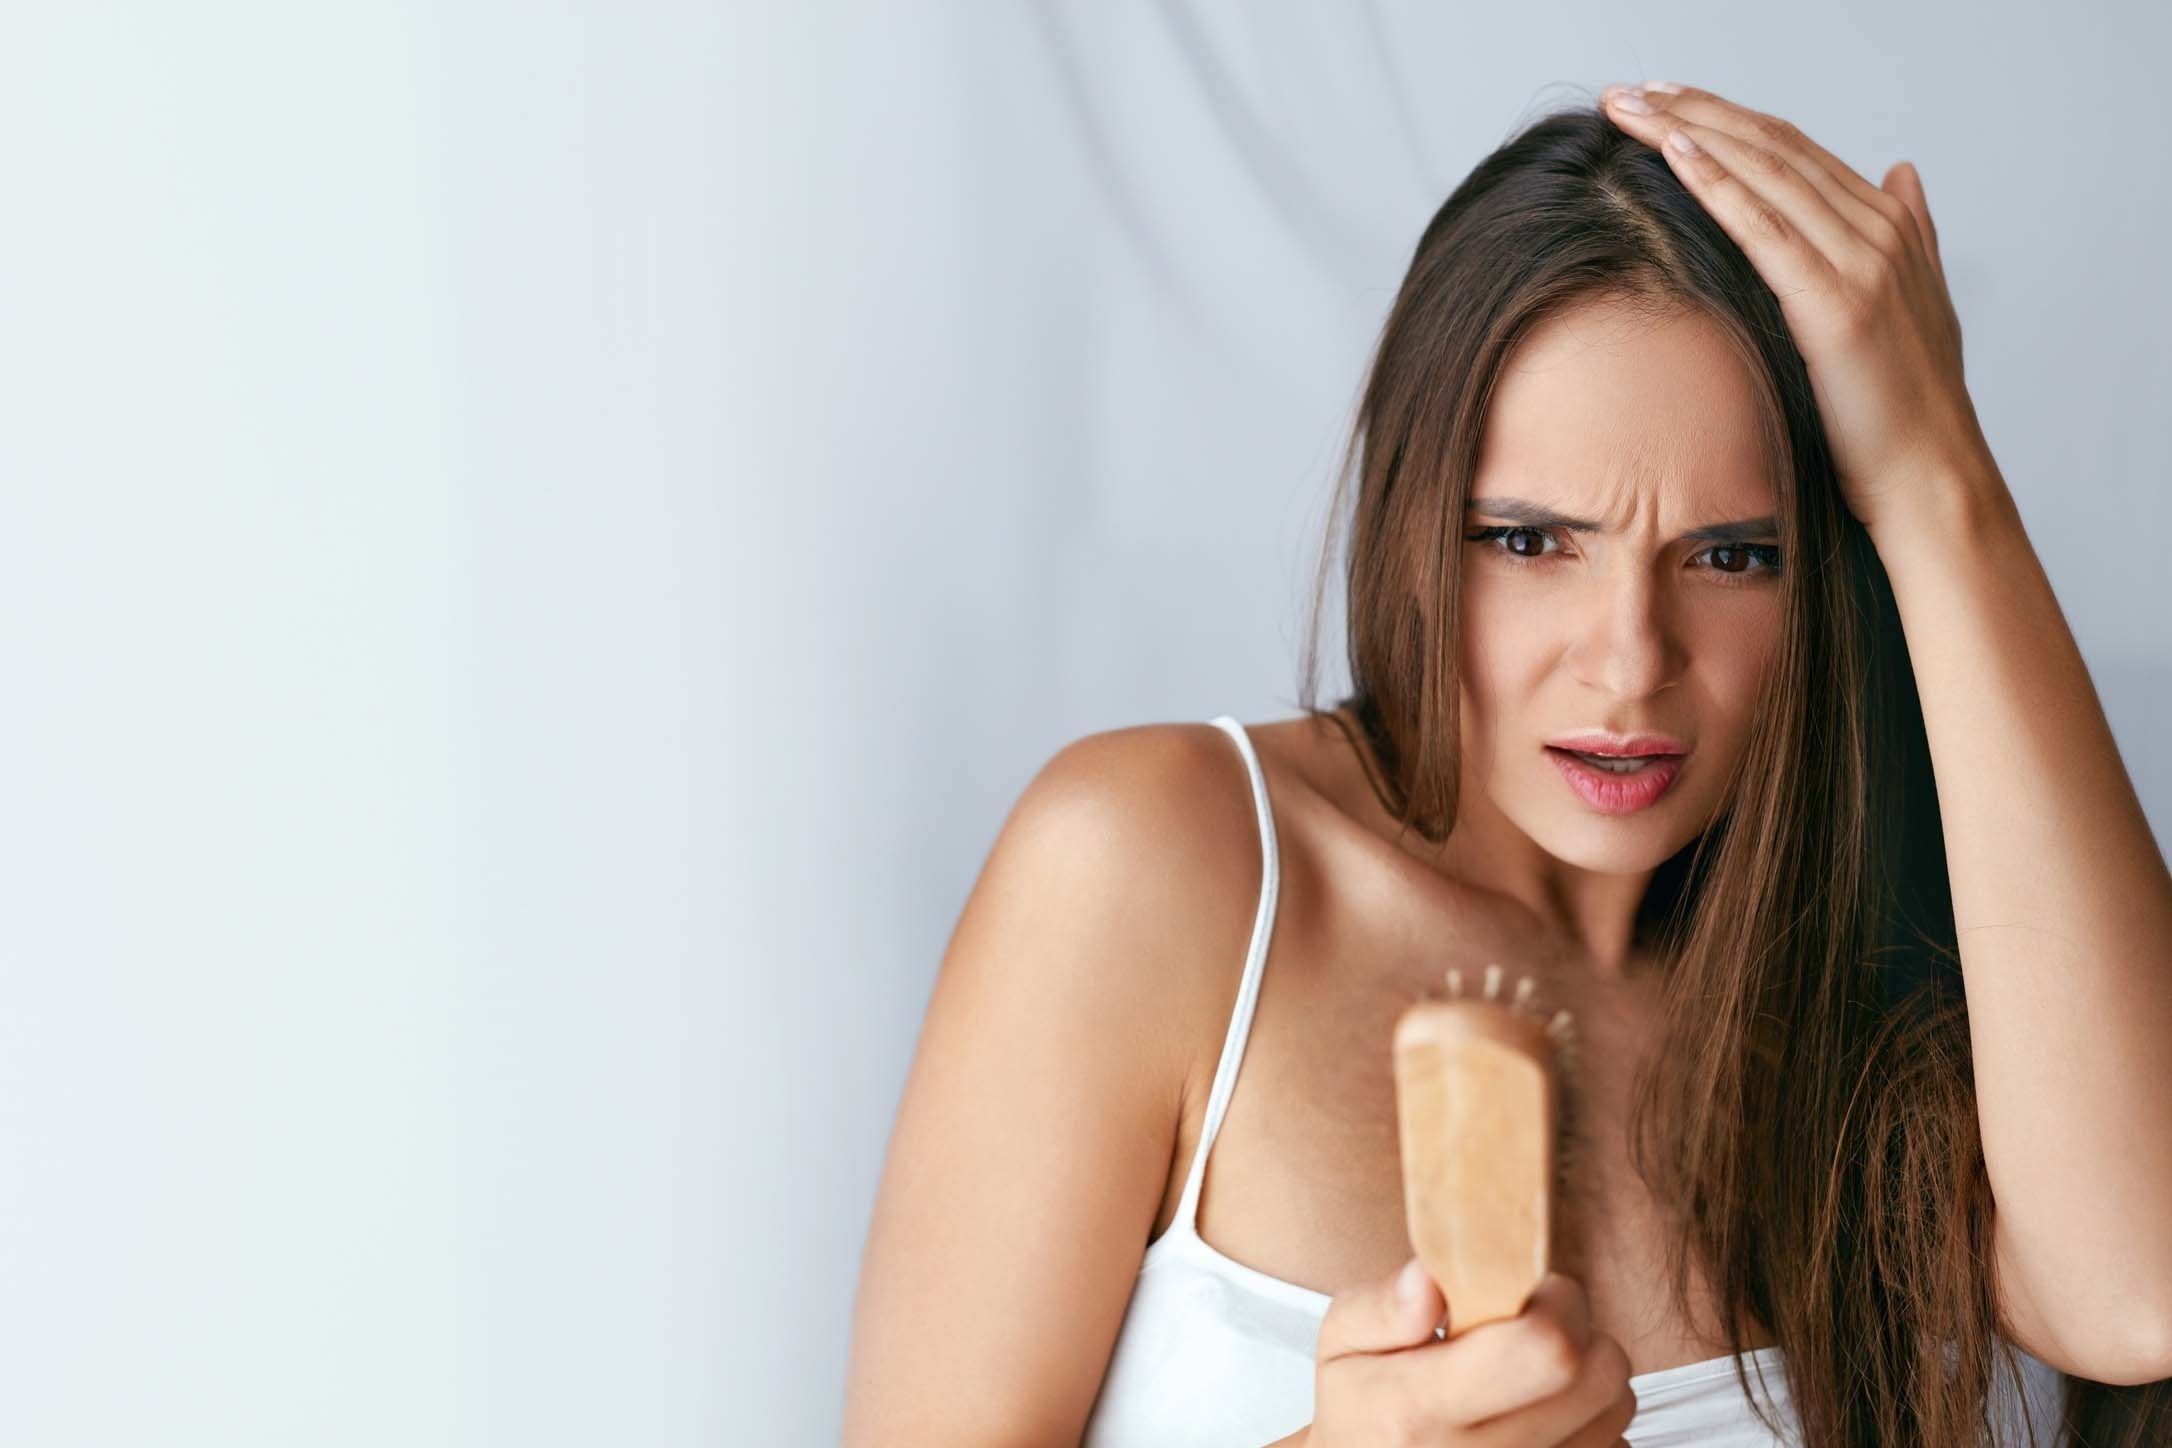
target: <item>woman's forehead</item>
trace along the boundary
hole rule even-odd
[[[1679,311],[1656,316],[1617,303],[1593,302],[1542,321],[1508,359],[1489,401],[1473,495],[1502,494],[1545,502],[1565,512],[1593,518],[1649,510],[1733,516],[1770,509],[1773,493],[1755,380],[1719,325],[1699,313]]]

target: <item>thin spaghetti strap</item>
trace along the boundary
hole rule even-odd
[[[1278,847],[1264,773],[1248,734],[1234,716],[1220,715],[1210,721],[1236,741],[1249,775],[1261,840],[1263,868],[1260,898],[1237,996],[1209,1096],[1198,1146],[1195,1150],[1175,1222],[1196,1235],[1198,1207],[1206,1161],[1228,1107],[1249,1034],[1272,931],[1279,886]]]

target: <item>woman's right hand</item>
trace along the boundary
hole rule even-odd
[[[1481,1445],[1485,1448],[1608,1448],[1619,1443],[1636,1410],[1625,1351],[1615,1339],[1591,1329],[1585,1292],[1577,1281],[1559,1273],[1547,1275],[1518,1317],[1481,1324],[1447,1341],[1434,1335],[1448,1307],[1439,1288],[1415,1257],[1394,1279],[1349,1289],[1333,1298],[1322,1324],[1316,1354],[1314,1418],[1304,1442],[1311,1448],[1448,1448],[1452,1445]]]

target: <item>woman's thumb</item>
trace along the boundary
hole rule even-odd
[[[1419,1258],[1413,1257],[1391,1279],[1354,1288],[1334,1296],[1322,1324],[1316,1356],[1319,1361],[1352,1353],[1381,1353],[1435,1341],[1435,1330],[1447,1311],[1444,1297]]]

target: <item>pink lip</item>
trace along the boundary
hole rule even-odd
[[[1680,755],[1664,757],[1633,774],[1617,775],[1592,767],[1561,748],[1549,745],[1546,751],[1573,790],[1590,807],[1602,813],[1621,816],[1634,813],[1655,803],[1671,786],[1680,773],[1684,760]]]
[[[1628,735],[1613,734],[1602,731],[1587,731],[1547,740],[1547,746],[1587,753],[1631,757],[1640,757],[1655,754],[1686,755],[1690,750],[1688,745],[1672,736],[1655,733]]]

